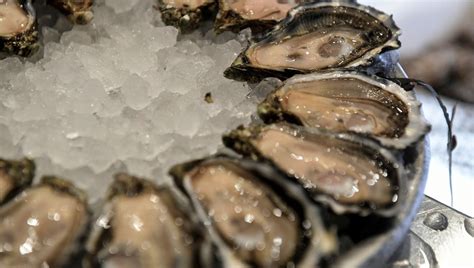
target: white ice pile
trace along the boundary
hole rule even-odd
[[[163,26],[151,0],[134,1],[98,0],[93,23],[87,26],[75,26],[72,30],[59,34],[55,28],[42,28],[45,42],[44,57],[35,63],[12,57],[0,61],[0,157],[6,158],[26,156],[34,158],[38,164],[38,173],[42,175],[53,173],[73,179],[78,186],[85,188],[94,199],[106,189],[113,173],[126,170],[134,174],[162,179],[170,165],[215,152],[219,146],[222,133],[242,123],[247,123],[255,108],[255,103],[247,99],[248,85],[225,79],[222,74],[241,49],[241,43],[229,38],[197,33],[184,37],[179,37],[176,28]],[[206,92],[211,92],[215,103],[209,104],[204,101]]]

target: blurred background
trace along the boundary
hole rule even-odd
[[[397,24],[402,30],[402,48],[400,52],[402,65],[409,76],[427,82],[443,95],[443,99],[449,110],[456,104],[457,108],[454,123],[454,133],[457,137],[458,144],[453,153],[453,186],[454,198],[453,207],[468,215],[474,216],[474,0],[360,0],[359,2],[370,5],[393,15]],[[450,205],[450,193],[448,171],[448,158],[446,146],[447,140],[447,129],[442,112],[434,99],[428,93],[417,89],[417,94],[422,102],[425,115],[432,125],[433,129],[430,135],[431,155],[431,161],[427,185],[425,193],[441,202]]]

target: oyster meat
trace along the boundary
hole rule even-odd
[[[215,16],[217,0],[158,0],[158,7],[162,15],[162,19],[165,24],[174,26],[180,29],[183,33],[187,33],[199,27],[200,22],[213,18]]]
[[[39,47],[38,42],[38,35],[35,11],[31,4],[30,0],[4,0],[0,2],[0,52],[4,52],[10,54],[16,54],[22,56],[28,56],[37,51]]]
[[[45,177],[40,184],[24,191],[0,209],[0,267],[63,267],[71,261],[73,252],[77,254],[79,242],[85,232],[89,218],[88,207],[83,193],[65,180],[51,177]]]
[[[285,120],[289,122],[309,127],[322,128],[337,132],[355,132],[367,134],[378,139],[383,145],[399,149],[404,149],[419,140],[429,131],[430,127],[421,113],[420,108],[421,104],[417,100],[412,92],[408,92],[394,82],[374,76],[370,76],[359,72],[343,71],[336,71],[327,73],[299,75],[289,79],[283,85],[270,94],[258,107],[258,112],[261,118],[267,123]]]
[[[270,180],[264,179],[263,174],[257,172],[256,166],[262,166],[250,161],[240,160],[219,156],[175,166],[170,172],[178,185],[190,199],[204,224],[208,227],[211,236],[220,251],[220,257],[225,267],[240,267],[244,266],[257,267],[315,267],[320,258],[328,254],[336,247],[335,239],[331,233],[327,232],[323,226],[317,213],[317,208],[310,206],[299,192],[300,188],[285,187],[277,184],[278,178],[276,174],[266,170],[273,179],[270,185]]]
[[[171,188],[154,186],[151,182],[124,174],[118,174],[110,190],[110,194],[102,215],[97,221],[88,245],[89,259],[92,267],[190,267],[203,265],[205,261],[202,254],[206,249],[202,235],[185,203],[181,202]]]
[[[35,170],[35,166],[34,162],[28,159],[24,159],[19,161],[12,161],[0,159],[0,205],[6,201],[11,197],[25,188],[29,186],[32,182],[34,175]]]
[[[272,76],[285,79],[297,73],[306,73],[328,69],[353,67],[370,64],[373,58],[382,52],[400,47],[398,39],[400,32],[390,16],[367,6],[363,6],[351,1],[323,1],[319,2],[304,4],[291,10],[287,18],[276,25],[271,32],[256,40],[252,41],[225,72],[226,77],[238,80],[258,81],[265,77]]]
[[[66,16],[67,16],[70,21],[76,24],[86,24],[90,22],[93,18],[93,12],[92,10],[93,0],[47,0],[47,3],[60,11]]]
[[[317,129],[309,130],[284,124],[262,126],[255,126],[247,128],[241,127],[224,136],[223,140],[226,145],[238,152],[257,160],[265,160],[270,162],[279,170],[298,183],[302,185],[315,200],[331,205],[334,211],[338,213],[350,212],[364,214],[375,212],[381,215],[391,216],[395,214],[399,206],[400,195],[405,191],[405,183],[401,176],[404,172],[403,165],[388,151],[370,140],[359,137],[354,134],[331,134]]]
[[[298,5],[298,3],[304,1],[292,0],[281,1],[277,0],[219,0],[219,9],[215,23],[215,28],[217,32],[229,30],[234,32],[238,32],[249,26],[253,32],[262,32],[271,28],[279,21],[285,18],[289,10]]]

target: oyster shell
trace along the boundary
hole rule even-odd
[[[10,54],[16,54],[22,56],[28,56],[37,51],[39,47],[38,43],[38,36],[35,9],[33,8],[30,0],[4,0],[0,2],[0,52],[4,52]]]
[[[70,21],[76,24],[87,24],[94,18],[92,8],[93,0],[47,0],[47,3],[60,11],[66,16],[67,16]]]
[[[219,0],[219,9],[215,23],[215,28],[217,32],[228,31],[239,32],[245,28],[250,27],[254,33],[262,32],[267,30],[274,26],[278,22],[285,18],[289,10],[298,5],[298,3],[304,1],[292,0],[288,1],[268,0]]]
[[[276,25],[273,30],[257,40],[252,41],[225,72],[226,77],[238,80],[248,80],[254,82],[270,76],[286,79],[297,73],[306,73],[334,68],[346,68],[370,64],[374,57],[382,52],[400,47],[398,39],[400,32],[390,16],[367,6],[363,6],[351,1],[322,1],[302,5],[291,10],[287,18]]]
[[[70,261],[73,253],[77,253],[79,241],[86,230],[89,217],[88,209],[84,194],[67,181],[52,177],[45,177],[40,184],[24,191],[0,209],[0,267],[62,267]]]
[[[216,10],[217,0],[158,0],[158,7],[161,13],[163,22],[167,25],[171,25],[180,29],[182,33],[187,33],[199,27],[200,22],[214,17]]]
[[[330,205],[335,212],[340,214],[346,212],[357,213],[364,215],[375,213],[386,216],[394,216],[400,206],[402,196],[406,191],[403,166],[395,156],[385,149],[368,139],[363,139],[353,134],[334,134],[316,129],[309,130],[284,124],[277,124],[265,126],[241,127],[224,136],[223,140],[226,145],[236,151],[257,160],[264,160],[268,161],[294,181],[302,185],[314,200]]]
[[[170,187],[156,187],[151,182],[124,174],[117,174],[110,190],[109,198],[102,215],[98,219],[88,245],[89,261],[92,267],[190,267],[204,265],[210,258],[204,259],[207,245],[201,231],[193,220],[192,215],[187,207]]]
[[[294,123],[308,127],[322,128],[337,132],[356,132],[369,135],[379,140],[383,145],[398,149],[404,149],[421,139],[431,128],[421,113],[420,108],[421,104],[417,100],[412,92],[408,92],[394,82],[374,76],[367,75],[360,72],[340,71],[334,71],[330,73],[299,75],[289,79],[279,88],[269,95],[258,107],[258,112],[261,118],[267,123],[285,120]]]
[[[0,205],[9,199],[9,198],[14,196],[14,195],[30,185],[33,179],[35,170],[35,166],[34,162],[26,158],[19,161],[12,161],[0,159]]]
[[[326,256],[336,248],[336,240],[334,234],[328,232],[322,224],[317,208],[310,205],[298,186],[287,183],[268,166],[261,165],[252,161],[234,159],[229,157],[219,156],[191,162],[176,166],[170,171],[181,190],[187,195],[220,251],[220,257],[225,267],[240,267],[244,266],[259,267],[315,267],[322,257]]]

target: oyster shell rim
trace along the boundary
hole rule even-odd
[[[259,116],[266,124],[275,122],[270,119],[264,119],[272,116],[278,119],[274,121],[284,121],[302,126],[304,126],[297,117],[289,112],[283,111],[280,104],[272,97],[278,90],[286,93],[289,89],[285,87],[289,84],[302,83],[312,81],[349,78],[355,79],[389,92],[405,104],[408,112],[408,123],[404,129],[403,135],[397,138],[392,138],[374,135],[370,133],[357,132],[349,130],[340,132],[341,133],[355,133],[375,139],[383,146],[399,150],[404,150],[425,137],[431,129],[431,126],[421,111],[422,103],[416,98],[414,93],[407,91],[393,81],[375,75],[371,75],[365,72],[352,70],[335,70],[324,72],[318,72],[296,75],[288,79],[279,87],[275,88],[272,92],[268,94],[266,99],[259,104],[257,110]],[[307,128],[316,128],[309,126],[305,126]],[[326,129],[322,127],[319,129]]]
[[[383,233],[377,235],[369,240],[361,242],[353,247],[341,257],[336,260],[335,267],[364,267],[381,266],[386,265],[385,261],[389,259],[405,238],[420,206],[424,195],[423,190],[426,186],[430,159],[429,151],[430,147],[427,135],[425,139],[420,141],[412,148],[415,160],[406,166],[408,181],[407,197],[401,211],[397,215],[393,222],[393,226]]]
[[[251,29],[253,34],[263,33],[269,30],[276,25],[276,24],[285,19],[277,20],[271,19],[267,20],[251,19],[247,19],[243,17],[238,13],[231,8],[226,0],[217,0],[218,4],[218,12],[216,18],[214,22],[214,30],[217,34],[227,31],[238,33],[247,28]],[[220,9],[225,6],[226,10]]]
[[[0,35],[0,38],[7,39],[15,38],[17,36],[26,33],[34,26],[36,19],[36,12],[34,8],[33,7],[32,0],[14,0],[18,2],[19,8],[25,11],[26,15],[28,18],[28,23],[25,28],[26,30],[22,32],[17,33],[8,35]]]
[[[58,194],[65,195],[77,199],[84,209],[84,217],[81,222],[77,222],[76,225],[79,225],[76,235],[65,244],[60,250],[62,254],[57,257],[55,265],[63,266],[64,265],[69,265],[74,262],[74,257],[81,257],[85,249],[85,244],[83,243],[89,234],[91,216],[92,214],[91,209],[87,201],[87,195],[83,190],[78,188],[71,182],[61,177],[51,176],[48,175],[41,177],[39,184],[32,185],[22,191],[34,190],[38,188],[47,187]],[[7,211],[15,207],[17,199],[22,198],[21,193],[6,203],[0,208]]]
[[[223,135],[223,142],[226,147],[254,161],[261,161],[269,164],[283,176],[293,183],[304,189],[307,196],[317,204],[328,204],[335,214],[341,215],[349,213],[365,216],[372,214],[388,218],[396,216],[405,205],[405,197],[408,193],[406,173],[405,166],[402,160],[402,155],[392,153],[389,149],[382,146],[372,138],[367,137],[354,133],[336,133],[321,129],[310,129],[300,126],[291,125],[285,122],[266,125],[261,124],[253,125],[246,127],[242,125],[235,129]],[[308,191],[293,177],[288,174],[282,169],[272,160],[262,155],[258,149],[250,143],[250,140],[256,138],[264,128],[275,129],[283,129],[295,135],[301,136],[306,135],[323,136],[360,146],[366,150],[374,151],[380,153],[381,159],[385,164],[389,164],[396,178],[389,178],[391,182],[396,179],[396,188],[393,195],[397,197],[396,202],[387,207],[382,207],[374,209],[368,204],[361,206],[358,204],[344,204],[333,198],[330,194],[319,192],[312,192]]]
[[[154,193],[158,195],[165,193],[173,202],[173,206],[177,211],[177,213],[185,218],[183,225],[187,232],[193,236],[192,257],[192,261],[206,266],[215,260],[210,258],[206,259],[204,258],[211,255],[210,243],[203,226],[199,222],[190,208],[188,203],[180,192],[171,184],[156,184],[148,179],[130,174],[125,172],[121,172],[114,175],[114,179],[110,184],[107,190],[106,196],[99,206],[101,208],[96,211],[96,215],[92,218],[94,222],[100,219],[104,219],[108,225],[113,221],[113,202],[116,197],[123,197],[132,198],[141,194]],[[97,224],[93,224],[84,245],[86,253],[82,263],[88,267],[100,267],[98,260],[100,251],[106,246],[113,234],[112,228],[106,228]],[[123,176],[123,179],[118,178]]]
[[[7,203],[10,200],[14,198],[17,194],[21,192],[25,189],[31,186],[36,170],[36,165],[34,161],[28,158],[24,158],[20,160],[14,160],[4,159],[0,158],[0,170],[3,169],[6,175],[9,176],[12,181],[12,188],[2,201],[0,198],[0,206]],[[15,172],[12,174],[11,172]]]
[[[0,53],[15,54],[23,57],[27,57],[33,54],[38,51],[40,47],[38,43],[39,39],[38,26],[36,12],[32,4],[32,0],[17,0],[21,6],[22,9],[26,12],[29,19],[28,27],[25,28],[25,31],[18,33],[10,35],[0,36]]]
[[[305,244],[300,244],[305,241],[299,241],[300,245],[297,245],[297,249],[307,251],[296,260],[291,260],[295,265],[303,267],[312,267],[316,264],[324,257],[336,252],[338,245],[336,234],[334,229],[330,230],[326,229],[318,206],[315,206],[303,192],[299,185],[288,183],[286,179],[274,170],[272,166],[266,165],[244,158],[238,158],[227,153],[218,153],[213,155],[175,165],[169,171],[169,175],[171,175],[176,186],[191,202],[192,208],[204,224],[212,240],[219,248],[220,257],[224,267],[246,267],[248,264],[238,259],[212,224],[212,220],[201,205],[192,191],[187,173],[191,171],[197,166],[203,164],[223,163],[225,165],[234,165],[251,173],[253,177],[260,181],[277,195],[280,193],[273,188],[284,189],[285,197],[291,199],[301,207],[301,211],[297,211],[292,205],[288,204],[299,214],[303,216],[301,221],[308,220],[311,222],[311,237],[309,238],[307,234],[301,233],[301,238],[310,240]],[[268,174],[274,174],[270,180]]]
[[[395,23],[392,16],[367,5],[363,5],[351,0],[321,0],[314,3],[303,3],[290,10],[286,18],[276,24],[273,29],[255,40],[251,40],[247,45],[231,64],[224,72],[225,77],[239,81],[257,82],[267,77],[276,77],[280,79],[287,79],[296,74],[300,74],[316,72],[321,72],[335,70],[361,68],[372,65],[376,57],[388,51],[397,49],[401,47],[401,43],[398,38],[401,34],[401,30]],[[310,70],[306,71],[293,68],[284,68],[276,69],[262,68],[250,65],[250,60],[248,59],[247,52],[251,47],[261,43],[273,43],[272,36],[283,30],[298,14],[306,9],[316,9],[322,7],[345,7],[355,9],[363,12],[381,22],[392,34],[390,38],[382,44],[369,50],[357,58],[349,62],[343,66],[326,68],[319,70]],[[254,77],[248,79],[244,77],[246,72],[251,72]]]
[[[183,33],[189,33],[198,28],[202,22],[208,20],[207,15],[213,17],[216,12],[218,0],[206,0],[205,4],[194,9],[187,7],[180,8],[174,7],[163,2],[163,0],[158,0],[157,9],[159,10],[162,20],[165,25],[172,26],[176,28]]]
[[[92,9],[95,0],[82,0],[84,6],[78,7],[72,5],[78,1],[62,0],[47,0],[47,4],[55,8],[68,18],[69,21],[75,24],[82,25],[88,24],[93,20],[94,16]]]

